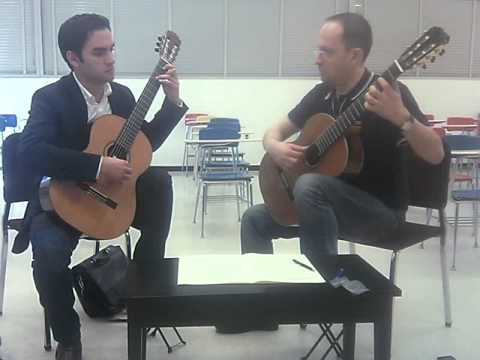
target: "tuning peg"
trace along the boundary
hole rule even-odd
[[[154,50],[155,52],[159,52],[161,50],[157,47],[155,47]]]
[[[436,57],[434,56],[433,55],[430,59],[430,62],[433,63],[436,61]]]
[[[445,49],[441,49],[439,52],[439,56],[440,56],[444,55],[445,51]]]
[[[427,69],[427,65],[425,64],[423,64],[421,65],[422,69]]]

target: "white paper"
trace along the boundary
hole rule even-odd
[[[326,281],[323,278],[314,268],[308,259],[303,255],[283,255],[255,254],[246,254],[242,255],[203,255],[185,256],[179,258],[178,279],[178,285],[228,284],[254,283],[269,282],[294,283],[322,283]],[[313,271],[294,262],[295,260],[315,270]]]

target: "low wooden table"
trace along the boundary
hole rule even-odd
[[[354,359],[355,331],[355,323],[374,322],[374,360],[389,360],[391,351],[391,329],[393,296],[401,296],[401,290],[357,255],[340,255],[338,256],[325,256],[310,260],[325,279],[332,279],[341,268],[350,280],[360,280],[370,291],[357,296],[342,288],[334,288],[329,283],[317,284],[244,284],[212,285],[177,285],[178,259],[165,259],[161,263],[144,265],[130,264],[128,274],[128,360],[146,360],[146,328],[157,327],[211,326],[219,323],[232,322],[277,321],[281,324],[317,323],[344,323],[344,359]]]

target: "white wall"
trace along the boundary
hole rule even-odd
[[[268,127],[286,114],[317,81],[310,79],[184,79],[181,83],[181,95],[190,108],[190,112],[205,112],[219,116],[238,117],[245,128],[256,133],[251,137],[260,138]],[[416,79],[412,78],[403,80],[410,88],[424,112],[433,113],[440,119],[453,115],[476,116],[480,113],[480,80],[450,79]],[[16,113],[20,119],[27,117],[32,93],[40,87],[57,79],[51,78],[0,78],[0,113]],[[154,157],[154,165],[180,165],[182,161],[183,149],[184,127],[182,121]],[[259,162],[263,154],[261,143],[241,144],[249,161],[254,164]],[[117,79],[117,81],[130,87],[137,98],[145,85],[147,79]],[[159,93],[147,118],[151,118],[154,111],[158,109],[163,99],[163,93]]]

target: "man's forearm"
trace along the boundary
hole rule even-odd
[[[405,138],[417,155],[426,161],[433,164],[438,164],[444,159],[444,153],[441,138],[432,129],[427,127],[415,119],[410,126],[403,131]]]

